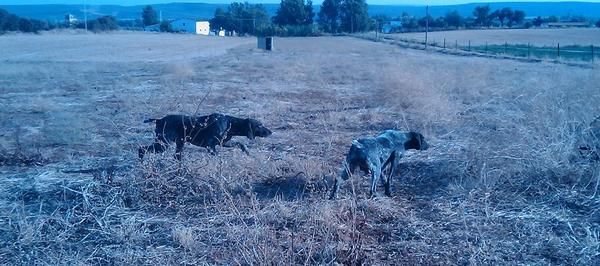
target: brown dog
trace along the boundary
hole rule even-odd
[[[206,116],[198,116],[168,115],[159,119],[148,119],[144,121],[146,123],[155,122],[155,142],[149,146],[139,149],[139,158],[142,160],[146,152],[150,152],[159,153],[163,152],[170,143],[176,142],[176,158],[180,160],[185,141],[197,146],[210,148],[212,154],[217,154],[216,146],[225,146],[230,147],[237,144],[244,152],[248,153],[246,147],[240,143],[228,143],[233,136],[245,136],[251,139],[258,137],[266,137],[272,134],[270,130],[262,125],[259,121],[252,119],[243,119],[216,113]]]

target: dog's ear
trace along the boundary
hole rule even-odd
[[[255,139],[254,128],[252,121],[249,117],[247,120],[246,118],[247,126],[247,136],[248,138],[253,140]]]

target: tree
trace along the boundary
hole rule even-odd
[[[525,15],[524,11],[519,10],[515,10],[512,16],[510,18],[509,16],[508,26],[511,27],[516,23],[516,24],[520,24],[524,21]]]
[[[310,11],[308,5],[304,5],[304,0],[282,0],[276,14],[273,18],[273,22],[281,26],[288,25],[304,25],[312,23],[312,16],[314,16],[312,9],[312,3],[313,2],[309,1],[310,5]],[[307,13],[309,10],[310,14]]]
[[[428,16],[422,17],[422,18],[418,20],[418,25],[423,28],[425,28],[428,24],[431,27],[433,27],[433,22],[434,20],[432,16],[430,15],[426,15]]]
[[[7,12],[6,10],[0,9],[0,34],[9,31],[33,32],[36,33],[41,30],[45,30],[49,29],[48,23],[35,19],[31,19],[21,18],[13,14]]]
[[[487,6],[477,6],[473,12],[473,14],[475,18],[475,24],[479,25],[480,26],[488,26],[489,24],[490,9],[489,5],[485,5]]]
[[[94,32],[109,31],[118,29],[118,24],[116,18],[112,16],[103,16],[96,19],[88,21],[88,29]],[[77,26],[80,28],[85,27],[83,26],[85,25],[81,24]]]
[[[444,17],[439,17],[434,20],[433,23],[432,27],[439,28],[447,28],[448,26],[448,24]]]
[[[8,21],[9,13],[5,10],[4,9],[0,9],[0,33],[4,33],[2,32],[6,31],[6,26]]]
[[[263,5],[259,4],[254,5],[247,3],[233,2],[228,7],[226,11],[221,8],[216,8],[214,17],[210,20],[211,28],[214,28],[218,30],[222,28],[227,31],[234,31],[241,35],[248,34],[246,33],[256,34],[266,28],[270,27],[269,16]]]
[[[18,18],[19,31],[24,32],[33,32],[33,26],[32,22],[28,19]]]
[[[409,31],[414,30],[418,28],[418,21],[414,17],[409,14],[405,12],[404,11],[400,17],[403,29],[405,29]]]
[[[501,15],[501,14],[500,10],[496,10],[491,13],[490,14],[488,18],[488,21],[489,19],[491,25],[491,21],[492,23],[494,19],[498,18],[498,20],[500,20],[499,18]]]
[[[535,18],[534,18],[532,22],[535,27],[539,27],[543,24],[544,20],[539,16]]]
[[[549,22],[557,22],[559,21],[558,17],[554,16],[551,16],[547,18],[546,21]]]
[[[254,29],[253,29],[252,33],[256,35],[256,31],[262,29],[271,27],[270,15],[269,14],[264,6],[265,5],[259,4],[252,5],[254,6],[249,5],[249,14],[247,15],[252,16],[253,20],[254,18],[253,25]]]
[[[457,29],[459,28],[461,24],[463,19],[459,13],[457,13],[459,12],[455,10],[453,11],[445,14],[445,21],[447,22],[449,26],[452,26],[456,28]]]
[[[388,16],[384,14],[379,14],[372,17],[372,18],[375,22],[375,23],[371,25],[371,29],[374,29],[380,32],[381,31],[383,26],[386,22],[391,21],[391,18]]]
[[[2,25],[3,23],[2,28],[0,31],[4,32],[5,31],[18,31],[19,29],[19,17],[13,14],[7,13],[6,13],[4,18],[1,20],[3,20]]]
[[[161,32],[173,32],[173,29],[171,24],[167,21],[162,21],[164,22],[161,22],[159,27]]]
[[[336,33],[339,27],[339,9],[341,4],[341,0],[324,0],[321,6],[320,10],[318,14],[318,22],[320,26],[325,32]]]
[[[156,11],[151,7],[153,6],[147,5],[142,11],[142,17],[144,26],[147,26],[157,24],[158,22]]]
[[[209,21],[211,28],[217,31],[221,30],[222,29],[230,31],[234,31],[234,23],[230,13],[227,12],[220,7],[215,10],[214,17]]]
[[[369,26],[370,19],[368,13],[368,7],[365,0],[344,0],[340,7],[340,12],[341,28],[343,31],[352,33],[356,32],[360,32],[368,30]]]
[[[498,12],[498,18],[500,21],[502,27],[504,27],[504,20],[508,18],[509,22],[512,17],[513,17],[514,13],[512,9],[507,7],[505,7]]]
[[[312,25],[314,21],[313,20],[313,19],[315,15],[313,8],[313,4],[312,0],[307,0],[307,2],[305,6],[305,11],[306,19],[305,24],[310,25]]]

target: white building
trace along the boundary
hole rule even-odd
[[[67,27],[72,27],[77,25],[78,21],[78,20],[74,15],[70,14],[67,14],[66,13],[64,22]]]
[[[210,31],[210,25],[209,21],[196,21],[196,34],[203,35],[209,35]]]
[[[210,29],[210,25],[208,21],[198,21],[190,19],[177,19],[179,20],[172,21],[171,24],[173,31],[178,32],[190,33],[202,35],[209,35]]]

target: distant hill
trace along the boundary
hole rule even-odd
[[[569,16],[581,16],[600,19],[600,3],[576,2],[499,2],[489,4],[492,10],[508,7],[525,11],[528,17],[556,15],[560,17]],[[52,21],[62,21],[65,14],[74,14],[78,19],[83,19],[83,5],[0,5],[4,9],[19,16]],[[226,8],[227,4],[181,3],[171,3],[152,5],[157,10],[162,11],[163,19],[188,18],[207,19],[212,17],[215,9],[219,7]],[[95,5],[88,5],[88,17],[93,18],[104,15],[111,15],[121,19],[139,19],[143,6]],[[391,5],[369,5],[369,11],[370,15],[383,14],[395,17],[405,12],[418,17],[425,16],[425,6]],[[435,17],[442,16],[450,11],[456,10],[463,16],[472,16],[473,9],[482,3],[472,4],[433,6],[429,8],[430,14]],[[263,4],[271,15],[275,13],[280,4]],[[319,9],[319,5],[315,5],[315,14]]]
[[[63,21],[65,14],[73,14],[79,19],[83,19],[84,15],[84,5],[0,5],[0,7],[19,16],[44,20],[55,21]],[[212,18],[216,8],[221,7],[225,8],[229,5],[223,4],[185,3],[172,3],[168,4],[162,4],[152,5],[155,10],[162,12],[163,19],[190,18],[202,19],[207,18]],[[109,15],[115,16],[118,19],[136,19],[141,18],[141,12],[144,6],[95,5],[87,5],[88,17],[93,18],[100,16]],[[275,9],[279,5],[273,5]]]
[[[600,3],[580,2],[498,2],[496,3],[476,3],[456,5],[430,6],[429,9],[430,14],[434,17],[442,16],[451,11],[456,10],[463,16],[467,17],[472,15],[474,8],[481,5],[489,5],[492,10],[500,9],[506,7],[525,11],[527,17],[535,17],[540,16],[544,17],[551,16],[565,17],[574,16],[582,16],[590,18],[600,19]],[[384,14],[392,16],[397,16],[404,12],[419,17],[425,16],[425,6],[378,6],[369,5],[369,13],[374,14]]]

